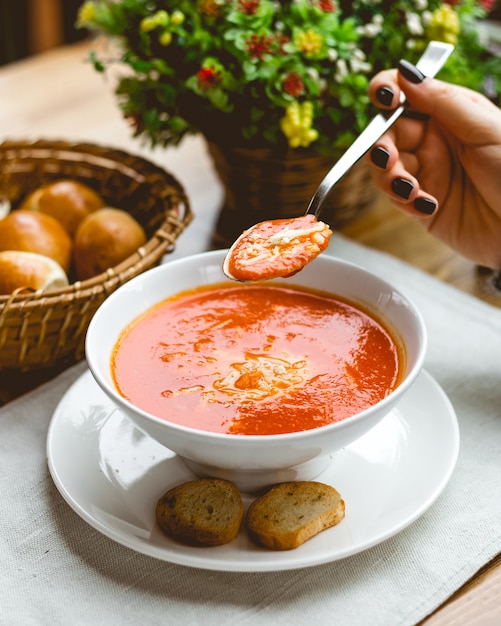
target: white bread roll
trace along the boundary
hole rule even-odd
[[[24,210],[38,211],[54,217],[63,227],[70,236],[74,236],[79,225],[89,214],[105,205],[104,201],[92,188],[73,180],[63,179],[48,184],[33,191],[23,202],[19,209]]]
[[[110,207],[105,207],[92,213],[84,219],[77,231],[74,242],[74,259],[77,276],[79,280],[84,280],[101,273],[125,260],[129,256],[146,243],[147,239],[143,227],[129,214],[122,210]]]
[[[12,210],[4,219],[0,220],[0,251],[15,250],[38,253],[53,258],[67,274],[70,268],[72,252],[72,241],[68,234],[55,218],[42,213],[20,210]]]
[[[64,271],[58,263],[49,257],[32,252],[7,250],[0,252],[0,295],[8,295],[19,289],[41,290],[45,291],[64,287],[68,285],[68,279]]]
[[[2,219],[7,216],[11,209],[11,204],[9,200],[6,196],[0,194],[0,219]]]

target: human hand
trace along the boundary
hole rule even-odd
[[[404,61],[399,64],[399,69],[380,72],[370,82],[369,97],[379,108],[392,109],[398,105],[401,89],[405,92],[410,110],[426,115],[426,119],[401,118],[377,143],[368,155],[375,183],[388,195],[395,206],[420,221],[429,232],[475,263],[492,268],[501,268],[501,110],[480,94],[466,88],[425,77],[412,65]]]

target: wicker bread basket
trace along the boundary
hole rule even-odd
[[[0,370],[32,371],[47,367],[73,363],[84,357],[84,340],[88,325],[95,311],[107,296],[128,280],[159,263],[163,255],[173,249],[176,239],[190,221],[192,216],[188,199],[181,185],[172,175],[145,159],[114,149],[88,144],[41,140],[36,142],[8,141],[0,144],[0,194],[8,197],[14,209],[30,191],[53,180],[69,178],[85,183],[96,190],[108,205],[126,210],[141,223],[148,237],[148,242],[120,264],[93,278],[71,284],[66,288],[47,292],[15,293],[9,296],[0,296]]]

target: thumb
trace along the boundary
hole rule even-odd
[[[404,92],[410,105],[421,112],[428,114],[462,142],[471,145],[482,145],[501,142],[501,111],[485,97],[479,93],[464,87],[425,77],[421,82],[411,82],[399,70],[398,77],[399,85]]]

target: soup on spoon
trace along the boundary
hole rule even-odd
[[[320,221],[312,213],[295,218],[268,220],[259,223],[244,231],[231,247],[223,262],[223,272],[229,278],[240,281],[254,281],[288,277],[297,273],[327,248],[332,232],[328,225]]]

